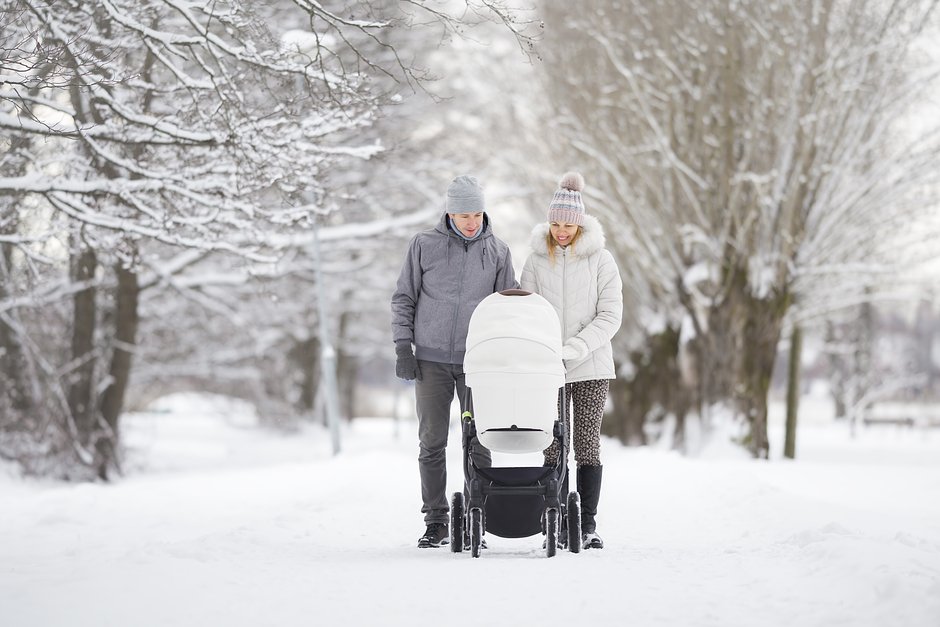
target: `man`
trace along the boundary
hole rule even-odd
[[[463,361],[470,317],[478,303],[493,292],[518,287],[508,246],[494,235],[485,208],[483,190],[475,177],[458,175],[447,188],[444,213],[437,227],[420,232],[412,239],[391,301],[393,336],[396,348],[396,377],[416,381],[416,403],[420,449],[418,458],[426,533],[417,541],[420,548],[437,547],[448,543],[449,506],[446,496],[446,453],[451,405],[456,390],[463,413],[465,392]],[[490,452],[475,441],[471,454],[478,467],[491,466]]]

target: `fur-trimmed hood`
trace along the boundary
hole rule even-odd
[[[574,245],[573,252],[581,256],[589,256],[605,248],[606,240],[601,224],[595,217],[585,214],[583,224],[581,225],[582,233]],[[530,243],[533,253],[540,256],[547,257],[548,253],[545,242],[549,232],[550,226],[548,222],[540,222],[533,228],[530,238]]]

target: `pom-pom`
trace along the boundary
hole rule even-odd
[[[560,188],[568,190],[581,192],[583,189],[585,184],[583,176],[577,172],[569,172],[564,174],[559,183]]]

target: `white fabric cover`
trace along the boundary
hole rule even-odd
[[[565,383],[560,326],[556,312],[549,302],[537,294],[513,295],[495,293],[482,300],[470,318],[464,365],[466,384],[472,389],[473,413],[480,442],[493,451],[513,453],[537,452],[550,445],[557,412],[558,389]],[[538,431],[493,431],[514,426],[523,429],[534,429]]]

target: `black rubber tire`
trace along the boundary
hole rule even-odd
[[[471,508],[469,514],[469,524],[470,548],[471,556],[475,558],[480,557],[482,545],[483,527],[483,517],[481,508]]]
[[[545,512],[545,524],[546,532],[545,549],[547,557],[552,557],[556,554],[559,535],[559,511],[555,508],[548,508]]]
[[[465,505],[464,494],[461,492],[455,492],[451,502],[449,531],[451,552],[456,553],[462,552],[464,548],[464,530],[466,522],[465,515]]]
[[[575,490],[568,493],[567,502],[567,510],[566,514],[567,518],[567,547],[570,552],[578,554],[581,550],[581,516],[580,495]]]

